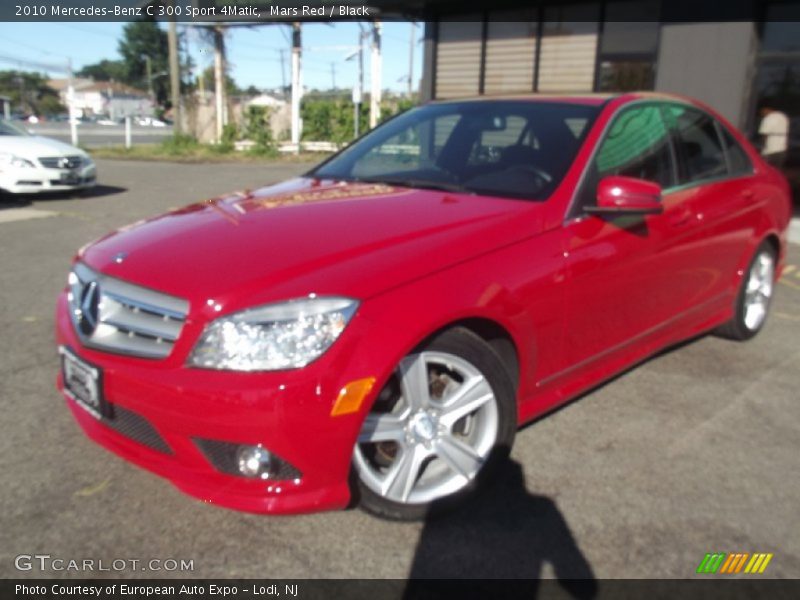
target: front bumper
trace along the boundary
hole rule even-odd
[[[102,370],[104,396],[111,405],[140,418],[156,433],[156,437],[128,427],[95,418],[64,393],[66,400],[80,426],[91,439],[125,459],[166,478],[183,491],[206,502],[249,512],[292,513],[344,508],[350,501],[348,480],[353,447],[365,412],[372,400],[368,396],[360,412],[334,417],[330,413],[339,391],[347,381],[365,376],[363,370],[351,366],[355,340],[345,341],[337,351],[300,370],[266,373],[240,373],[187,368],[178,360],[153,361],[98,352],[82,346],[74,332],[69,315],[65,294],[60,294],[57,307],[57,342]],[[202,450],[197,439],[249,445],[262,445],[298,470],[302,476],[291,479],[254,480],[220,471]],[[59,373],[57,386],[63,392],[63,378]],[[160,437],[166,447],[150,442]]]
[[[41,167],[15,168],[4,167],[0,172],[0,189],[13,194],[26,194],[78,190],[93,187],[96,183],[96,168],[94,164],[88,164],[74,170],[58,169],[52,169]]]

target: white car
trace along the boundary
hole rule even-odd
[[[141,117],[137,119],[137,124],[140,126],[162,127],[166,127],[166,122],[165,122],[153,117]]]
[[[0,120],[0,192],[19,194],[88,189],[96,184],[96,168],[94,163],[86,152],[68,144],[49,138],[32,135],[26,131],[4,120]]]

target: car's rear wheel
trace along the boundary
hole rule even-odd
[[[758,248],[747,270],[742,279],[736,301],[734,317],[716,331],[721,336],[736,340],[746,340],[752,338],[763,328],[769,309],[775,281],[775,272],[776,258],[774,248],[768,243],[764,242]]]
[[[448,509],[470,497],[489,476],[510,449],[516,429],[515,390],[499,357],[488,344],[466,329],[452,329],[436,337],[432,341],[403,359],[381,392],[362,427],[354,453],[354,469],[361,506],[373,513],[387,518],[408,520],[422,518],[433,511]]]

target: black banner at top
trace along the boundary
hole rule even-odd
[[[485,1],[427,0],[3,0],[0,4],[0,22],[69,22],[127,22],[139,19],[170,20],[186,23],[264,24],[299,21],[379,20],[518,20],[513,17],[513,11],[535,16],[544,14],[550,9],[595,5],[600,11],[576,11],[574,20],[582,20],[581,13],[605,12],[605,7],[613,8],[614,21],[640,21],[642,13],[639,0],[579,0],[501,0]],[[643,0],[653,6],[654,20],[665,22],[762,21],[768,20],[791,21],[800,20],[800,0],[768,2],[756,0]]]

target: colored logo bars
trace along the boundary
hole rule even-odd
[[[748,574],[759,574],[764,573],[769,563],[773,557],[773,553],[756,553],[752,554],[748,553],[707,553],[697,569],[697,574],[737,574],[742,572]]]

